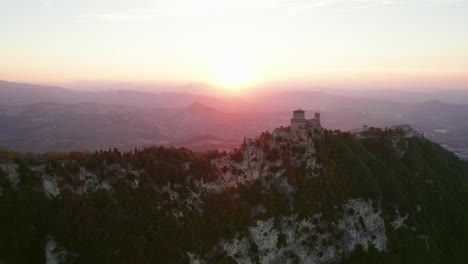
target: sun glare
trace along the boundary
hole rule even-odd
[[[247,66],[241,63],[226,62],[218,67],[215,74],[215,78],[217,83],[225,88],[229,90],[240,90],[243,86],[248,85],[252,78],[251,74],[247,68]]]
[[[254,57],[250,57],[242,52],[237,52],[230,50],[216,56],[212,60],[211,66],[213,83],[229,92],[238,92],[242,90],[253,83],[256,76],[256,66],[253,60]]]

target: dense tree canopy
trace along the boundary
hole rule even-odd
[[[67,263],[188,263],[187,252],[202,253],[213,249],[220,240],[233,238],[237,233],[244,234],[255,219],[276,218],[293,214],[305,219],[320,211],[326,220],[336,217],[343,202],[352,198],[371,198],[387,220],[394,218],[396,206],[402,215],[409,215],[407,225],[395,231],[387,222],[388,252],[379,252],[371,247],[368,252],[358,248],[351,256],[344,256],[343,261],[350,263],[461,263],[467,258],[468,239],[468,164],[430,141],[416,137],[405,139],[404,153],[395,148],[395,138],[401,136],[398,131],[373,129],[371,136],[358,140],[353,134],[336,131],[324,131],[323,137],[315,143],[318,159],[322,167],[319,177],[306,178],[304,168],[286,164],[284,176],[295,191],[291,194],[273,183],[267,190],[262,182],[275,179],[261,179],[246,185],[238,185],[220,192],[203,192],[199,194],[202,202],[197,209],[190,209],[165,193],[154,190],[169,185],[182,198],[189,197],[199,182],[215,182],[217,175],[209,160],[225,155],[216,151],[204,153],[193,153],[186,149],[154,147],[122,153],[116,149],[91,153],[74,153],[39,156],[7,152],[1,153],[2,161],[18,164],[19,183],[14,187],[6,172],[0,169],[0,263],[44,263],[44,246],[49,237],[54,237],[59,247],[73,253],[67,256]],[[50,175],[63,178],[63,186],[84,184],[78,176],[81,167],[95,174],[103,181],[113,179],[111,189],[91,189],[81,194],[64,189],[58,196],[49,199],[43,193],[41,180],[31,166],[45,163],[45,171]],[[140,172],[138,186],[134,186],[135,175],[130,174],[121,179],[107,166],[113,164]],[[229,263],[229,259],[220,248],[212,252],[211,260],[215,263]],[[265,142],[271,139],[271,134],[265,133],[254,142],[259,146],[268,146]],[[282,157],[266,148],[267,158],[274,160]],[[284,237],[278,240],[278,248],[284,243]],[[239,158],[234,151],[232,159]]]

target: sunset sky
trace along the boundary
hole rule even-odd
[[[107,80],[140,81],[156,80],[179,82],[202,82],[224,87],[244,87],[276,82],[308,82],[312,84],[336,86],[359,85],[368,86],[393,83],[404,86],[433,85],[444,87],[468,87],[468,1],[458,0],[158,0],[0,0],[0,79],[12,81],[54,83],[82,80]]]

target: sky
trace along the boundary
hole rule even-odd
[[[201,82],[231,89],[241,89],[271,83],[301,83],[338,88],[355,87],[371,88],[388,86],[411,87],[436,86],[442,88],[468,88],[468,0],[79,0],[0,0],[0,79],[25,82],[59,83],[83,80],[160,81],[180,83],[189,82]]]

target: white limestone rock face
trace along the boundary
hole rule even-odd
[[[46,262],[48,264],[58,264],[62,263],[60,262],[58,256],[52,251],[54,251],[56,247],[56,243],[54,239],[53,238],[49,238],[46,244],[45,250]]]
[[[312,218],[299,220],[295,215],[281,218],[276,224],[273,218],[258,221],[252,226],[248,228],[248,235],[243,237],[238,236],[230,241],[221,241],[221,245],[227,255],[233,258],[239,263],[256,263],[256,259],[261,263],[323,263],[338,262],[344,254],[351,254],[359,244],[368,251],[368,243],[373,244],[378,251],[385,251],[387,241],[384,222],[379,208],[374,208],[371,200],[353,199],[346,202],[343,206],[343,215],[335,221],[329,222],[322,219],[320,214],[316,214]]]
[[[204,263],[203,260],[200,259],[199,256],[196,255],[189,252],[187,252],[187,256],[189,257],[189,263],[192,264],[200,264]]]
[[[101,179],[93,172],[88,170],[84,167],[80,165],[78,172],[72,176],[74,179],[78,180],[79,184],[70,184],[64,180],[64,176],[56,173],[48,174],[44,168],[44,165],[34,166],[30,168],[33,172],[37,173],[42,180],[43,191],[46,196],[51,197],[59,195],[63,189],[67,189],[73,192],[73,193],[81,195],[91,190],[98,190],[103,189],[108,191],[112,191],[112,185],[115,180],[126,179],[132,188],[139,188],[140,172],[129,168],[124,168],[119,164],[110,164],[105,167],[107,173],[110,173],[114,176],[106,179]],[[64,160],[59,166],[64,166],[73,162],[73,160]]]
[[[268,167],[265,161],[265,154],[262,149],[257,147],[250,143],[245,149],[239,153],[240,157],[240,161],[235,160],[229,156],[222,157],[214,160],[212,162],[221,177],[222,184],[229,187],[240,183],[244,184],[258,179],[264,175],[268,168]]]
[[[298,166],[305,165],[306,171],[306,177],[310,177],[319,176],[316,170],[320,168],[320,164],[317,163],[316,155],[316,151],[314,143],[317,140],[322,136],[322,130],[319,123],[315,122],[314,120],[310,120],[307,125],[302,128],[298,130],[291,131],[288,139],[293,149],[291,157],[293,162]]]
[[[202,213],[202,207],[203,203],[202,196],[203,192],[206,192],[201,181],[196,182],[195,188],[187,188],[185,186],[178,184],[174,184],[168,183],[167,185],[160,187],[154,187],[155,191],[161,194],[163,194],[168,198],[163,200],[160,205],[167,205],[169,204],[172,209],[171,214],[178,219],[183,217],[185,213],[183,212],[195,212]]]
[[[54,238],[49,236],[47,239],[47,242],[45,248],[45,252],[46,264],[59,264],[64,263],[64,261],[68,254],[68,252],[64,251],[59,251],[56,249],[57,245],[55,240]]]
[[[235,259],[242,259],[242,261],[246,261],[243,263],[254,263],[249,251],[251,247],[251,242],[250,244],[249,240],[245,237],[241,238],[236,238],[230,241],[224,241],[222,242],[222,246],[227,255]]]
[[[306,177],[318,176],[318,171],[321,167],[316,158],[316,151],[314,142],[322,136],[321,128],[317,125],[311,124],[300,128],[293,131],[289,128],[279,128],[274,130],[270,137],[267,136],[258,138],[255,140],[247,139],[240,150],[232,152],[231,155],[212,160],[212,164],[217,170],[222,185],[228,187],[234,186],[237,184],[246,184],[255,180],[270,176],[277,178],[284,174],[285,170],[285,165],[284,156],[291,163],[287,165],[300,166],[305,165],[306,171]]]
[[[260,256],[261,263],[270,263],[277,258],[277,247],[276,245],[278,240],[279,230],[273,227],[274,221],[273,219],[269,219],[265,221],[257,221],[255,226],[249,228],[249,232],[251,237],[253,241],[256,245]]]
[[[20,181],[19,177],[18,168],[19,168],[18,164],[12,163],[7,163],[5,164],[0,164],[0,169],[4,171],[7,175],[8,179],[12,185],[12,186],[15,190]]]
[[[39,165],[30,166],[29,169],[33,172],[40,173],[44,173],[45,167],[45,165],[43,164]]]
[[[368,242],[372,243],[377,250],[382,251],[386,250],[386,245],[387,241],[385,233],[385,223],[383,218],[382,218],[380,209],[374,208],[372,200],[354,199],[348,201],[344,206],[345,213],[344,217],[340,220],[338,225],[340,230],[344,231],[343,239],[344,245],[347,252],[350,252],[355,249],[358,244],[363,246],[366,251],[368,247]]]
[[[50,198],[51,198],[60,194],[60,189],[58,186],[57,180],[56,178],[49,175],[44,175],[42,179],[43,188],[44,190],[44,194]]]
[[[97,176],[97,175],[87,170],[83,167],[80,167],[79,175],[78,175],[80,180],[83,181],[83,185],[73,190],[75,193],[80,194],[87,193],[88,189],[95,190],[103,189],[108,190],[108,191],[112,189],[111,184],[108,180],[105,180],[101,181]]]
[[[394,220],[390,223],[392,227],[396,230],[403,227],[406,227],[406,224],[404,223],[408,218],[409,215],[401,216],[400,212],[399,211],[397,207],[395,210],[395,212],[396,216]]]

